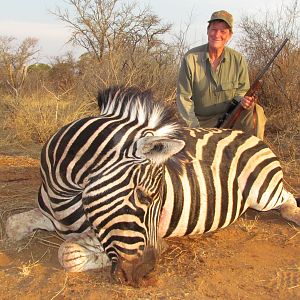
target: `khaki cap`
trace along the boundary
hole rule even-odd
[[[233,16],[231,14],[224,10],[214,12],[211,16],[211,18],[208,22],[210,23],[216,20],[221,20],[227,23],[230,28],[232,29],[233,27]]]

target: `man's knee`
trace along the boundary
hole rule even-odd
[[[241,113],[239,117],[235,123],[233,129],[237,130],[241,130],[250,134],[256,135],[255,134],[255,129],[253,121],[253,110],[246,110],[244,109]]]
[[[234,129],[243,131],[256,136],[262,140],[263,140],[264,136],[265,127],[266,121],[267,120],[263,109],[260,105],[256,104],[255,103],[255,108],[250,110],[243,110],[239,118],[236,122],[233,128]]]
[[[256,133],[255,135],[261,139],[262,141],[264,137],[265,127],[265,126],[267,119],[264,112],[263,108],[258,104],[255,104],[256,115],[257,120]]]

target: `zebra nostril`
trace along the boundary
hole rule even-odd
[[[113,261],[112,264],[111,273],[112,279],[116,282],[128,284],[135,287],[139,287],[142,279],[155,269],[156,264],[158,255],[158,251],[153,247],[147,247],[141,256],[136,259],[132,261],[128,261],[120,259],[119,261]]]
[[[114,260],[112,263],[111,268],[111,277],[113,281],[113,282],[117,283],[121,283],[122,284],[129,281],[128,280],[127,275],[125,271],[122,267],[122,263],[119,262]]]
[[[152,248],[146,248],[143,254],[133,265],[132,274],[132,278],[133,284],[138,286],[140,281],[151,272],[154,270],[157,262],[158,252],[155,248],[151,247]]]

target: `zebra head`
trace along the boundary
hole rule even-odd
[[[112,273],[118,276],[122,274],[129,283],[135,284],[154,268],[159,251],[158,226],[164,194],[164,165],[166,161],[173,158],[185,145],[184,141],[178,139],[179,130],[176,124],[172,120],[173,115],[170,111],[155,104],[149,94],[140,94],[135,91],[121,90],[116,89],[107,91],[99,96],[101,114],[101,118],[105,119],[106,126],[104,130],[107,135],[106,144],[110,146],[101,154],[101,158],[90,177],[88,186],[85,190],[83,198],[86,214],[106,253],[112,262]]]

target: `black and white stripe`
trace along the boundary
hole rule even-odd
[[[162,200],[161,195],[161,188],[163,180],[163,165],[159,163],[153,164],[143,153],[139,154],[141,141],[146,137],[165,138],[175,138],[178,133],[178,126],[174,123],[165,121],[165,119],[172,120],[172,115],[166,110],[149,100],[149,94],[138,94],[136,90],[122,90],[116,89],[105,92],[99,96],[101,111],[101,116],[85,118],[74,122],[60,129],[48,142],[43,149],[41,157],[41,171],[43,182],[40,189],[39,198],[39,205],[44,214],[51,219],[57,232],[66,239],[88,231],[93,227],[107,254],[112,259],[120,255],[126,259],[131,255],[142,253],[146,246],[155,246],[157,242],[157,225],[160,213]]]
[[[160,231],[162,236],[178,236],[213,231],[227,226],[233,222],[249,207],[262,211],[277,208],[288,198],[288,194],[283,187],[283,174],[278,160],[272,151],[262,141],[257,138],[238,131],[211,129],[184,129],[184,134],[186,145],[185,150],[188,158],[187,162],[182,163],[182,172],[178,174],[172,170],[172,164],[167,163],[165,176],[167,193],[164,204]]]
[[[93,229],[105,251],[112,260],[117,260],[120,255],[125,261],[141,255],[146,247],[157,247],[158,234],[163,237],[202,233],[225,227],[234,221],[249,207],[259,210],[267,210],[279,207],[289,197],[283,186],[282,171],[278,160],[272,151],[259,139],[239,131],[215,129],[194,129],[182,128],[173,120],[171,111],[154,103],[150,95],[129,89],[111,89],[101,93],[98,99],[101,112],[100,116],[81,119],[65,126],[52,136],[43,149],[41,159],[41,172],[43,180],[39,195],[39,205],[44,214],[51,219],[58,233],[66,239]]]

